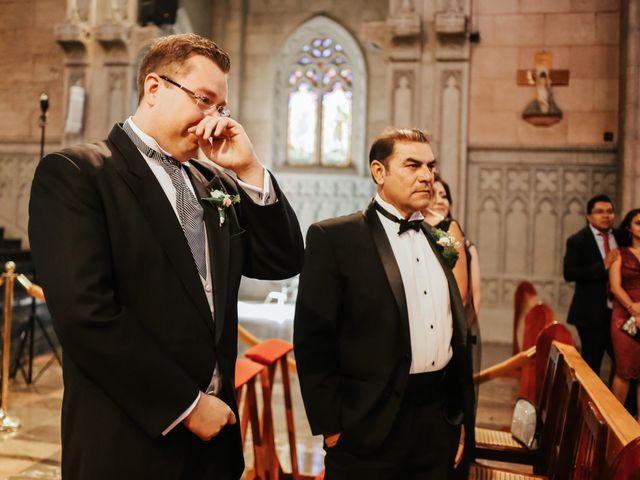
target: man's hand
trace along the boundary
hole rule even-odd
[[[201,392],[197,403],[195,407],[187,417],[183,421],[183,425],[202,440],[206,441],[216,436],[226,424],[236,424],[236,418],[233,412],[229,406],[215,396],[207,395]]]
[[[324,442],[326,447],[329,448],[334,447],[337,443],[341,435],[341,433],[335,433],[337,434],[325,435],[324,436]]]
[[[458,448],[455,458],[454,463],[454,468],[457,468],[461,462],[464,450],[465,434],[465,429],[463,423],[461,426],[461,430]]]
[[[604,265],[606,270],[610,270],[609,269],[612,264],[620,255],[620,253],[618,249],[613,249],[607,253],[604,259]]]
[[[196,127],[191,127],[188,131],[198,136],[198,145],[208,158],[221,167],[233,171],[243,181],[261,188],[263,184],[264,174],[263,168],[256,155],[251,142],[242,126],[232,118],[215,116],[205,116]]]

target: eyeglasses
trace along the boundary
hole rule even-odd
[[[193,98],[199,108],[205,113],[208,112],[214,108],[221,117],[230,117],[231,113],[230,109],[225,105],[220,105],[212,104],[210,98],[207,96],[198,94],[171,79],[164,75],[160,75],[160,78],[184,91]]]

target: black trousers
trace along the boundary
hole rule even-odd
[[[378,450],[372,454],[363,456],[349,448],[349,444],[339,441],[333,448],[325,448],[327,454],[325,458],[325,480],[449,480],[453,478],[453,465],[458,446],[461,427],[452,425],[445,420],[444,410],[447,398],[442,381],[433,382],[434,374],[410,375],[409,384],[394,424],[388,436]]]
[[[614,362],[614,356],[611,338],[611,310],[608,310],[608,316],[595,328],[589,327],[589,328],[578,326],[577,328],[581,344],[581,355],[585,361],[598,376],[600,374],[601,364],[605,350]]]

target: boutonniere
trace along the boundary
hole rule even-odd
[[[434,227],[431,231],[442,256],[453,270],[459,256],[458,250],[461,245],[452,234],[443,230]]]
[[[201,199],[210,203],[217,208],[219,216],[219,226],[223,225],[226,219],[227,215],[227,209],[233,205],[240,202],[240,195],[238,194],[232,196],[220,190],[216,189],[210,191],[210,196]]]

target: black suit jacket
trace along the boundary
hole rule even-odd
[[[372,453],[384,440],[392,427],[407,383],[412,358],[406,300],[400,272],[384,229],[373,207],[369,206],[366,211],[313,224],[308,231],[304,265],[300,280],[294,327],[294,346],[303,398],[311,429],[314,434],[343,433],[339,441],[358,453]],[[451,422],[459,424],[464,418],[470,454],[473,443],[474,392],[466,349],[467,329],[460,295],[451,270],[438,252],[431,235],[426,235],[440,262],[448,280],[454,327],[452,343],[453,357],[448,367],[449,400],[446,414]]]
[[[568,238],[566,244],[566,251],[563,263],[563,271],[564,279],[569,282],[575,282],[575,289],[567,319],[568,323],[585,328],[598,328],[609,322],[611,313],[607,306],[607,291],[608,273],[604,266],[604,262],[593,234],[589,225]]]
[[[225,173],[208,171],[202,167],[188,169],[196,193],[202,199],[211,187],[241,194],[241,203],[231,208],[226,222],[220,227],[216,208],[202,201],[211,255],[215,314],[214,322],[191,252],[173,209],[148,165],[119,125],[115,126],[104,143],[74,147],[46,156],[36,170],[31,193],[29,232],[33,257],[64,352],[64,394],[62,415],[63,475],[64,479],[178,479],[186,457],[199,450],[206,459],[208,446],[180,424],[164,437],[160,435],[210,383],[214,364],[218,363],[223,381],[220,397],[237,413],[234,391],[234,374],[237,349],[237,295],[241,274],[257,278],[283,279],[297,274],[301,267],[303,248],[298,222],[285,197],[274,182],[279,201],[271,206],[257,206]],[[226,426],[223,433],[234,446],[233,468],[239,477],[244,467],[238,426]]]

